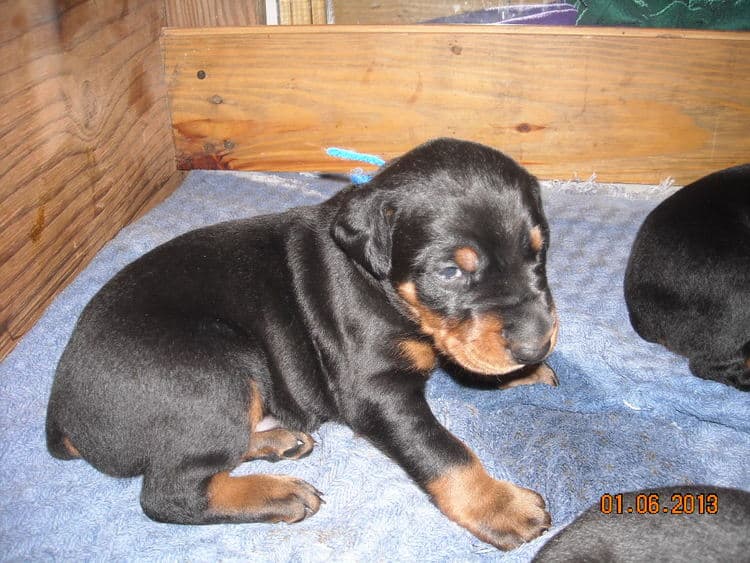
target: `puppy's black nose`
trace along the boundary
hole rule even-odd
[[[511,345],[510,350],[513,357],[516,361],[522,364],[532,364],[541,362],[549,352],[551,344],[551,340],[547,340],[543,342],[525,342]]]

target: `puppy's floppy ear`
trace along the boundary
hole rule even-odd
[[[393,207],[389,205],[387,194],[368,185],[355,188],[348,192],[332,224],[331,231],[334,240],[347,255],[366,269],[377,279],[383,279],[389,274],[391,265],[392,223]]]

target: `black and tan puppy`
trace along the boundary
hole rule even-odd
[[[746,391],[750,389],[750,163],[709,175],[681,189],[658,205],[648,216],[641,227],[633,245],[624,280],[625,298],[633,327],[643,339],[661,344],[673,352],[688,357],[691,371],[699,377],[718,381]]]
[[[117,476],[144,475],[140,502],[146,514],[157,521],[193,524],[225,522],[296,522],[318,511],[321,493],[302,480],[274,475],[229,476],[230,470],[248,459],[301,458],[313,449],[312,431],[325,421],[346,423],[398,462],[447,516],[489,543],[506,550],[539,536],[551,523],[539,494],[490,476],[469,448],[437,422],[424,397],[425,379],[440,354],[502,385],[541,382],[556,384],[554,373],[543,363],[555,344],[558,324],[545,273],[548,232],[536,180],[508,157],[483,145],[444,139],[422,145],[388,165],[367,186],[347,188],[320,205],[215,225],[185,234],[144,255],[115,276],[86,306],[59,363],[50,399],[47,421],[48,448],[58,458],[82,457],[103,472]]]

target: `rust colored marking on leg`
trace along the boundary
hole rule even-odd
[[[68,453],[69,454],[74,457],[81,457],[80,453],[76,447],[75,447],[67,436],[65,436],[62,441],[63,445]]]
[[[264,411],[262,399],[258,385],[254,380],[250,380],[250,397],[248,415],[250,433],[247,450],[243,457],[244,461],[255,459],[264,459],[270,461],[277,461],[281,459],[299,459],[309,454],[312,450],[315,442],[309,434],[303,432],[293,431],[281,427],[277,427],[257,432],[254,430],[270,419],[264,418]]]
[[[399,342],[399,351],[409,362],[416,371],[423,372],[428,372],[434,369],[437,360],[435,351],[430,344],[417,340],[407,339]]]
[[[546,511],[543,499],[533,491],[519,487],[509,482],[497,480],[491,477],[477,459],[473,455],[471,462],[465,465],[453,467],[441,476],[428,483],[426,488],[432,499],[442,512],[452,520],[470,531],[482,540],[504,550],[512,549],[539,536],[550,527],[550,517]]]
[[[209,511],[215,515],[250,522],[278,522],[283,521],[289,523],[297,522],[317,512],[321,502],[318,491],[306,482],[288,476],[270,475],[254,475],[233,477],[224,471],[211,477],[208,483],[207,492]]]
[[[248,413],[249,425],[251,432],[263,418],[263,406],[262,399],[259,388],[256,382],[251,379],[250,382],[250,397]]]

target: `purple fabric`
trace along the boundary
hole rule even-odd
[[[574,6],[564,3],[557,3],[553,4],[516,6],[506,6],[481,10],[457,15],[433,19],[426,23],[465,24],[523,24],[571,26],[576,24],[578,13]]]

